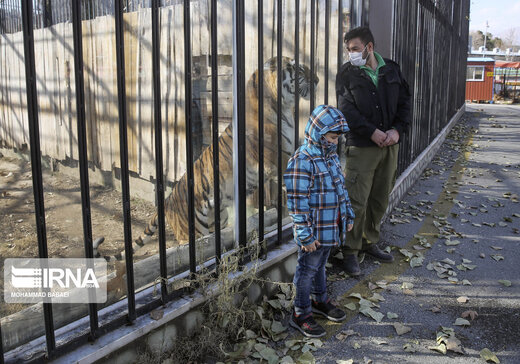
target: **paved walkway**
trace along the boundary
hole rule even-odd
[[[330,291],[341,305],[355,303],[355,311],[348,310],[348,320],[342,324],[327,324],[328,335],[323,347],[314,353],[317,363],[335,363],[340,360],[358,363],[485,363],[480,357],[481,350],[487,348],[497,356],[501,363],[520,363],[520,203],[520,106],[468,105],[466,115],[454,129],[429,167],[382,227],[384,239],[396,258],[393,264],[379,264],[368,257],[361,265],[364,275],[358,280],[350,278],[345,280],[338,268],[331,268]],[[365,311],[378,319],[378,312],[385,316],[379,322],[358,312],[360,300],[349,295],[356,293],[365,298],[371,298],[379,305]],[[347,330],[353,330],[355,334],[339,340],[337,333],[352,334]],[[399,324],[404,324],[406,333],[398,335]],[[440,353],[447,345],[461,354],[448,349],[446,354]],[[448,340],[450,333],[457,339]],[[360,301],[366,307],[368,301]]]

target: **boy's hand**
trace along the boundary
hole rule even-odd
[[[321,245],[318,240],[315,240],[314,242],[306,246],[302,246],[302,250],[305,252],[312,252],[316,251],[319,246]]]
[[[351,231],[353,228],[353,224],[348,224],[347,227],[347,231]]]

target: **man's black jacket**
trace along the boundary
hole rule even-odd
[[[377,128],[384,132],[394,127],[399,132],[400,136],[407,131],[411,112],[411,97],[408,85],[402,75],[398,64],[388,59],[384,59],[386,64],[379,69],[378,84],[377,88],[364,70],[347,62],[341,68],[336,79],[336,89],[338,108],[344,115],[351,131],[347,134],[347,146],[375,146],[370,137]]]

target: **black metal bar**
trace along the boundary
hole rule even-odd
[[[51,1],[49,0],[44,0],[43,9],[43,25],[44,27],[48,27],[52,25],[53,23],[52,10]]]
[[[295,122],[294,129],[294,146],[297,150],[299,143],[299,114],[300,92],[299,88],[300,84],[299,74],[300,68],[300,52],[299,48],[300,18],[300,0],[295,0],[295,53],[294,57],[295,63],[295,103],[294,118]]]
[[[21,1],[22,20],[23,24],[24,54],[25,72],[26,74],[27,106],[29,129],[32,178],[35,209],[36,225],[38,244],[39,258],[47,259],[48,257],[45,214],[41,159],[37,94],[34,46],[33,23],[33,6],[32,1]],[[44,303],[43,306],[46,338],[47,352],[48,357],[52,359],[56,347],[52,309],[52,303]]]
[[[337,69],[336,74],[339,74],[340,69],[343,63],[343,51],[344,47],[343,42],[343,0],[338,0],[338,37],[337,60]],[[343,142],[339,142],[337,149],[337,153],[341,156],[343,152]]]
[[[343,51],[344,47],[343,42],[343,31],[344,33],[343,24],[343,0],[338,0],[338,51],[337,49],[338,55],[337,74],[339,74],[340,69],[343,63]]]
[[[194,194],[193,146],[192,135],[192,69],[191,60],[192,62],[191,41],[190,0],[184,0],[184,37],[185,93],[186,151],[186,156],[188,192],[188,215],[189,237],[189,248],[190,268],[191,274],[196,273],[196,249],[195,245]]]
[[[324,81],[324,103],[328,105],[329,89],[329,50],[330,44],[329,46],[330,32],[330,0],[325,0],[325,43],[324,70],[325,74]]]
[[[126,92],[125,75],[124,40],[124,31],[123,8],[122,0],[115,0],[114,5],[116,48],[117,76],[118,96],[119,130],[122,197],[124,228],[125,257],[127,281],[128,319],[130,323],[134,321],[136,317],[135,306],[135,297],[132,242],[130,204],[129,181],[128,152],[127,127]]]
[[[4,364],[4,355],[3,344],[3,340],[1,328],[1,323],[0,325],[0,364]]]
[[[277,91],[277,138],[277,192],[278,196],[277,201],[277,218],[278,242],[281,243],[282,229],[282,172],[282,116],[281,118],[282,110],[282,77],[283,73],[282,66],[282,7],[282,0],[277,0]]]
[[[258,153],[259,157],[258,172],[258,201],[259,217],[258,240],[260,247],[260,256],[264,256],[266,252],[263,244],[265,231],[264,218],[264,197],[265,193],[264,186],[264,68],[263,64],[264,40],[264,29],[263,25],[264,21],[263,12],[263,0],[258,0],[258,82]]]
[[[244,2],[241,0],[234,0],[235,16],[235,32],[236,72],[236,113],[236,133],[237,153],[236,157],[237,163],[236,169],[237,173],[237,187],[238,196],[236,216],[238,220],[238,229],[237,236],[239,245],[244,247],[247,243],[247,238],[246,197],[246,144],[245,133],[246,131],[245,110],[245,49]]]
[[[316,2],[311,0],[311,7],[310,14],[311,20],[310,43],[310,67],[311,77],[314,78],[315,72],[315,44],[316,28]],[[310,115],[315,107],[315,90],[314,85],[311,85],[310,98]]]
[[[71,0],[72,12],[74,54],[76,97],[77,120],[78,142],[78,153],[80,177],[80,182],[82,206],[82,211],[85,258],[93,258],[92,231],[88,168],[88,157],[87,152],[86,129],[84,83],[82,41],[82,33],[81,14],[79,4],[76,0]],[[97,305],[94,303],[89,303],[89,308],[90,330],[91,339],[95,339],[98,326],[98,318]]]
[[[154,109],[155,145],[156,177],[156,191],[158,219],[159,254],[161,281],[161,296],[163,303],[166,303],[167,293],[167,286],[166,282],[167,276],[166,244],[164,198],[164,187],[162,141],[161,93],[160,82],[160,45],[159,22],[158,16],[159,10],[160,0],[152,0],[152,7],[151,11],[152,19],[152,60]]]
[[[218,50],[217,27],[218,18],[217,17],[217,0],[211,0],[211,70],[212,92],[212,134],[213,156],[213,174],[214,184],[213,188],[214,192],[213,196],[214,202],[214,232],[215,240],[216,272],[218,273],[222,252],[221,251],[221,233],[220,210],[220,180],[219,157],[220,150],[219,147],[219,136],[218,127],[219,123],[218,114]]]

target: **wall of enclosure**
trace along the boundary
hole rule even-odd
[[[42,173],[42,159],[51,158],[78,169],[76,199],[62,208],[81,209],[81,221],[70,222],[77,226],[82,256],[93,257],[92,241],[98,235],[91,222],[92,214],[89,175],[98,170],[111,173],[120,184],[121,196],[120,238],[118,243],[126,258],[108,266],[109,301],[104,305],[86,304],[24,306],[1,320],[0,361],[19,358],[21,345],[33,340],[35,357],[55,356],[146,313],[182,294],[190,285],[187,279],[204,268],[217,271],[223,255],[258,243],[260,255],[290,238],[290,219],[287,214],[281,176],[291,152],[301,143],[308,115],[315,105],[336,102],[334,86],[336,71],[344,61],[343,34],[355,25],[373,25],[377,43],[381,38],[383,53],[399,62],[414,96],[412,130],[403,138],[399,164],[400,173],[422,152],[464,103],[464,97],[469,1],[393,0],[390,6],[377,6],[381,0],[204,0],[134,1],[130,0],[30,1],[0,0],[0,147],[27,152],[31,158],[35,223],[33,244],[38,246],[38,257],[50,257],[47,241],[69,242],[74,236],[53,236],[46,227],[53,217],[45,214],[48,184]],[[135,260],[131,244],[141,233],[135,222],[130,176],[155,185],[157,236],[149,244],[157,247],[157,255]],[[72,322],[78,327],[71,337],[56,330]],[[146,293],[154,284],[159,289],[156,296]]]

